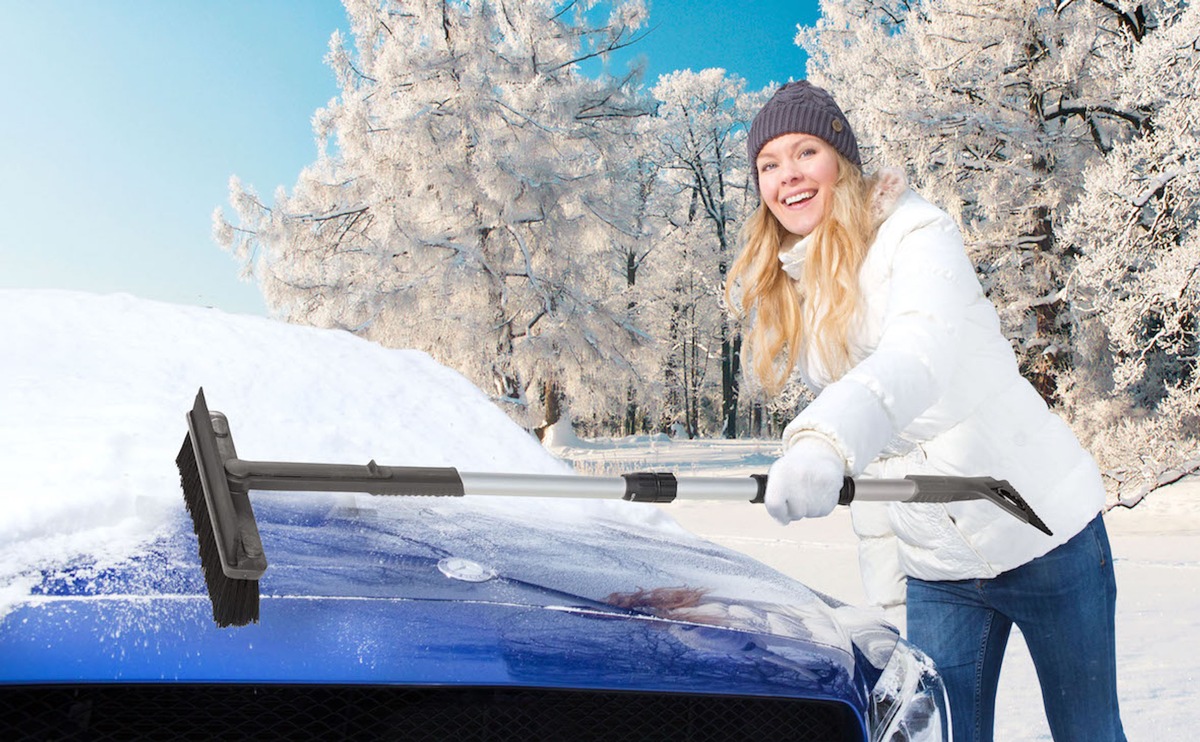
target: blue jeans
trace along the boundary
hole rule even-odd
[[[1118,707],[1115,649],[1115,581],[1110,547],[1102,518],[1098,516],[1071,540],[1041,557],[989,580],[929,581],[907,579],[907,631],[909,640],[933,659],[948,691],[955,742],[992,741],[996,693],[1005,647],[1014,622],[1025,638],[1040,683],[1046,715],[1054,739],[1058,742],[1074,741],[1101,742],[1125,740]]]

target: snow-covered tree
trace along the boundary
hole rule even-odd
[[[637,96],[638,76],[582,75],[580,63],[632,43],[647,14],[642,0],[605,3],[552,0],[345,0],[352,39],[334,34],[327,59],[338,79],[341,94],[313,117],[320,152],[289,193],[280,191],[270,204],[233,179],[230,201],[237,218],[230,224],[217,209],[215,235],[258,282],[273,313],[293,322],[344,328],[387,345],[424,349],[507,402],[544,401],[551,412],[563,395],[579,408],[612,404],[597,393],[628,373],[626,355],[639,336],[625,310],[623,278],[611,257],[609,227],[587,203],[613,171],[613,143],[627,137],[632,122],[648,112]]]
[[[644,136],[635,136],[629,140],[624,172],[611,180],[620,191],[608,203],[617,204],[623,218],[614,217],[607,220],[616,227],[612,239],[616,259],[623,268],[626,290],[626,305],[630,324],[649,330],[648,318],[654,315],[653,281],[647,281],[642,270],[660,245],[659,232],[663,222],[654,216],[653,207],[659,202],[662,183],[655,160],[648,154]],[[657,428],[661,417],[663,383],[656,372],[660,345],[655,338],[647,335],[647,341],[632,351],[633,376],[626,389],[624,414],[619,429],[625,436]],[[647,118],[640,123],[639,132],[644,132],[651,120]]]
[[[919,190],[959,218],[973,257],[1028,375],[1051,401],[1060,402],[1082,436],[1114,476],[1132,481],[1130,470],[1149,473],[1139,492],[1197,467],[1200,402],[1197,385],[1197,150],[1200,37],[1196,10],[1183,1],[1075,0],[925,0],[826,0],[820,25],[800,31],[796,40],[810,52],[809,78],[830,88],[849,111],[870,163],[904,167]]]
[[[731,438],[737,435],[741,339],[736,323],[730,322],[722,304],[724,279],[728,266],[736,255],[738,230],[757,199],[748,183],[745,147],[746,129],[764,95],[745,92],[745,81],[718,68],[699,71],[682,70],[661,77],[651,93],[659,103],[657,114],[648,125],[653,154],[663,179],[663,195],[657,206],[662,225],[659,250],[655,256],[659,274],[660,328],[665,325],[665,377],[667,414],[678,415],[692,437],[699,432],[702,402],[715,377],[719,388],[719,422],[721,434]]]
[[[1077,316],[1078,362],[1072,376],[1070,411],[1088,432],[1088,442],[1121,486],[1121,498],[1132,503],[1153,487],[1200,465],[1200,148],[1200,7],[1181,5],[1157,5],[1149,18],[1155,27],[1139,38],[1129,33],[1130,56],[1115,78],[1112,95],[1120,110],[1138,112],[1142,122],[1137,136],[1114,144],[1105,158],[1085,172],[1085,192],[1063,224],[1062,235],[1081,253],[1070,288]]]
[[[1050,401],[1057,397],[1057,374],[1069,362],[1069,320],[1063,289],[1074,254],[1057,232],[1056,217],[1079,196],[1083,168],[1144,123],[1140,111],[1124,109],[1113,97],[1112,74],[1128,48],[1126,2],[1058,0],[825,0],[817,27],[801,30],[796,39],[810,54],[808,79],[831,90],[850,116],[870,164],[903,167],[918,190],[953,214],[962,224],[972,257],[1018,351],[1023,371]]]

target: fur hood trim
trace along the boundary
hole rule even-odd
[[[895,168],[882,168],[871,177],[872,184],[871,199],[871,213],[873,224],[877,229],[894,212],[901,197],[908,187],[906,178],[902,170]]]

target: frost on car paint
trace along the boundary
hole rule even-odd
[[[620,503],[583,512],[569,503],[547,502],[536,507],[505,498],[413,498],[254,492],[255,513],[270,566],[261,581],[261,623],[233,629],[216,629],[185,516],[148,551],[114,565],[88,564],[44,574],[32,598],[0,620],[0,682],[10,689],[35,684],[172,683],[495,688],[634,693],[676,698],[681,694],[802,702],[849,716],[862,739],[942,739],[935,673],[923,671],[922,657],[869,613],[837,603],[747,557],[664,525],[653,510]]]

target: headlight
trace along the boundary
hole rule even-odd
[[[897,642],[890,658],[871,694],[869,712],[870,742],[949,742],[952,737],[949,705],[944,686],[931,660],[924,653],[902,640]]]

